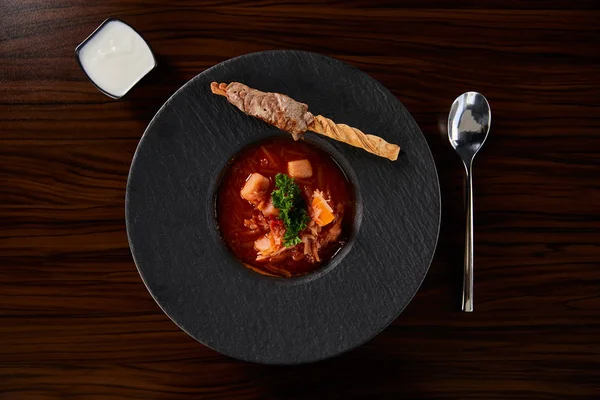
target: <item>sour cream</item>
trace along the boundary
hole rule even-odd
[[[102,91],[110,97],[119,98],[123,96],[140,80],[156,66],[156,61],[150,48],[144,39],[130,26],[119,20],[109,19],[102,24],[95,32],[77,47],[76,54],[84,71],[92,82]]]

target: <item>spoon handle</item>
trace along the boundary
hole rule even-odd
[[[466,169],[466,196],[467,200],[466,223],[466,237],[464,263],[463,288],[462,311],[467,312],[473,312],[473,275],[474,271],[473,240],[473,195],[472,172],[472,165],[470,162]]]

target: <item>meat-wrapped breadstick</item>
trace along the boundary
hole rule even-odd
[[[297,140],[308,130],[363,149],[376,155],[396,161],[400,150],[399,146],[387,142],[378,136],[366,134],[359,130],[344,124],[337,124],[322,115],[315,116],[308,111],[308,105],[294,100],[288,96],[278,93],[263,92],[249,87],[239,82],[233,82],[228,84],[212,82],[211,91],[215,94],[226,97],[229,102],[248,115],[258,118],[290,133]]]

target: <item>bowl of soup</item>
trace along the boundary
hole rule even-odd
[[[355,201],[354,188],[348,176],[332,156],[316,144],[306,141],[296,141],[286,136],[267,138],[249,145],[233,157],[223,174],[215,200],[219,229],[223,239],[234,255],[247,267],[261,274],[280,277],[296,277],[316,271],[325,266],[350,240],[355,212]]]

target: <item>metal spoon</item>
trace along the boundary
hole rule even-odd
[[[491,122],[491,110],[487,99],[478,92],[466,92],[458,97],[452,105],[448,119],[448,134],[450,143],[462,160],[467,174],[466,192],[467,202],[467,214],[466,237],[464,267],[462,308],[463,312],[473,312],[473,306],[473,199],[472,166],[473,159],[486,140]]]

